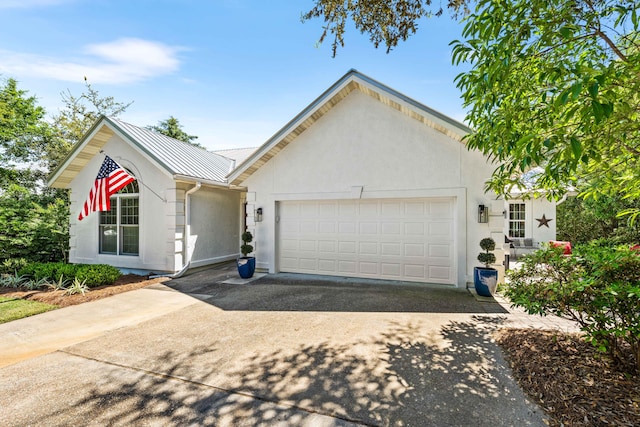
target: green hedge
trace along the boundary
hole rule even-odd
[[[90,287],[94,287],[113,284],[119,278],[121,274],[119,270],[112,266],[101,264],[68,264],[59,262],[57,263],[31,263],[18,271],[19,276],[25,276],[37,281],[45,279],[57,282],[61,279],[72,281],[77,278],[81,283],[86,280],[85,284]]]

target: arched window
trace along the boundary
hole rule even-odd
[[[103,254],[122,255],[134,256],[139,254],[139,189],[137,181],[133,181],[116,194],[111,197],[111,205],[109,211],[100,212],[99,237],[99,252]],[[130,174],[133,175],[130,171],[126,171]]]

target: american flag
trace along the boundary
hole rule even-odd
[[[92,212],[97,211],[110,211],[110,197],[136,179],[108,156],[106,156],[87,199],[84,204],[83,208],[78,217],[78,220],[82,220]]]

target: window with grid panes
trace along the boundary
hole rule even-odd
[[[101,254],[126,255],[139,255],[139,191],[137,181],[134,181],[111,197],[111,210],[100,212],[99,237],[99,249]]]
[[[509,203],[509,238],[525,238],[525,203]]]

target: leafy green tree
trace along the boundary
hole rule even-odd
[[[65,198],[55,197],[35,193],[28,189],[12,183],[7,189],[0,194],[0,230],[0,263],[10,259],[26,259],[30,261],[61,261],[67,259],[69,237],[67,224],[69,214],[68,203]]]
[[[29,186],[34,186],[44,175],[43,171],[27,167],[30,163],[40,161],[39,148],[52,138],[51,128],[45,120],[46,111],[38,104],[35,96],[29,96],[27,91],[18,88],[18,82],[14,79],[7,79],[0,88],[0,189],[7,188],[10,183],[19,183]]]
[[[605,196],[583,199],[575,197],[569,197],[562,203],[557,206],[557,240],[569,241],[573,244],[584,244],[598,239],[602,244],[617,245],[623,244],[631,245],[640,243],[640,224],[636,222],[631,222],[629,217],[621,217],[616,213],[633,208],[640,208],[640,202],[623,199],[618,196]]]
[[[468,108],[467,121],[475,131],[468,139],[468,147],[480,150],[497,163],[488,188],[507,195],[512,188],[522,186],[522,175],[537,165],[544,169],[536,184],[548,197],[558,197],[577,184],[584,189],[583,197],[607,194],[640,200],[640,48],[638,6],[636,0],[504,0],[454,1],[448,4],[455,16],[463,16],[463,40],[452,42],[454,63],[468,63],[471,69],[457,76],[456,83],[463,93],[464,105]],[[442,10],[432,8],[430,0],[405,0],[358,2],[347,0],[316,0],[314,9],[303,15],[304,20],[318,17],[326,21],[320,41],[330,34],[334,36],[333,50],[344,44],[345,23],[351,19],[359,31],[368,33],[375,46],[384,43],[388,51],[416,31],[419,20]],[[640,210],[632,207],[624,213],[639,215]]]
[[[343,47],[345,43],[344,39],[348,22],[352,21],[358,31],[369,35],[370,40],[376,48],[383,44],[388,53],[402,41],[406,40],[418,30],[418,22],[423,18],[428,18],[432,16],[439,16],[444,12],[440,4],[433,6],[431,0],[375,0],[369,1],[337,0],[315,0],[315,7],[301,16],[303,21],[315,18],[321,18],[326,22],[318,43],[324,42],[328,35],[334,38],[331,44],[333,56],[335,56],[339,47]],[[447,6],[456,17],[467,10],[467,0],[449,0]]]
[[[498,2],[483,0],[478,3],[474,12],[465,18],[464,40],[454,42],[453,53],[455,63],[466,62],[473,68],[457,77],[457,84],[463,93],[464,105],[470,108],[466,119],[475,131],[468,139],[468,146],[483,151],[499,164],[488,186],[501,194],[521,185],[520,176],[535,165],[544,169],[538,180],[538,186],[552,196],[562,195],[567,188],[583,181],[588,185],[584,195],[607,193],[638,197],[640,178],[638,159],[640,152],[640,68],[637,3],[626,0],[609,1],[591,0],[577,0],[566,2],[537,0],[525,2],[521,0]]]
[[[69,239],[68,225],[69,209],[68,195],[66,191],[46,188],[44,184],[47,173],[55,167],[65,158],[72,146],[80,140],[101,114],[114,116],[120,114],[130,105],[117,102],[111,97],[103,97],[86,82],[86,92],[77,97],[68,92],[62,94],[63,108],[50,125],[46,120],[46,111],[37,104],[37,99],[18,87],[16,80],[8,79],[0,88],[0,230],[0,263],[23,259],[31,261],[63,261],[67,258]]]
[[[63,107],[58,114],[53,116],[53,125],[56,134],[54,138],[44,150],[48,162],[49,170],[53,170],[67,155],[73,146],[81,140],[91,127],[102,115],[116,117],[123,113],[133,102],[124,103],[117,101],[111,96],[101,96],[98,90],[94,89],[85,77],[85,91],[77,97],[68,90],[61,93]]]
[[[190,144],[201,148],[205,148],[200,144],[193,141],[198,138],[198,136],[190,135],[185,132],[182,128],[182,126],[177,118],[170,116],[168,119],[161,121],[156,125],[152,126],[147,126],[147,129],[160,133],[167,136]]]

